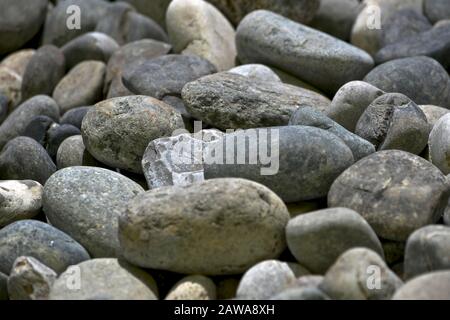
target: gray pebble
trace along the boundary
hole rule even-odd
[[[81,129],[82,120],[89,110],[92,109],[92,106],[84,106],[80,107],[77,107],[70,110],[64,113],[60,120],[60,124],[69,124]]]
[[[216,300],[216,286],[213,281],[209,278],[204,276],[198,275],[189,276],[182,279],[174,285],[164,300]]]
[[[72,125],[68,124],[63,124],[61,125],[57,125],[51,126],[47,133],[46,149],[49,155],[54,159],[55,159],[58,149],[61,143],[68,137],[76,135],[80,135],[80,130],[76,127]]]
[[[436,123],[431,132],[428,143],[429,147],[430,155],[431,162],[439,168],[446,175],[450,173],[450,114],[447,114],[439,119]]]
[[[290,288],[279,293],[272,297],[271,296],[271,300],[329,300],[329,297],[319,289],[315,288],[305,287],[307,288]]]
[[[84,145],[83,140],[81,135],[74,135],[64,140],[59,146],[56,157],[56,163],[58,169],[62,169],[67,167],[78,166],[87,166],[100,167],[101,165],[96,159],[92,157],[86,149]]]
[[[434,23],[439,21],[440,20],[450,19],[450,8],[449,4],[447,0],[424,0],[424,12],[426,16],[430,19],[430,21]]]
[[[424,274],[411,280],[398,290],[393,297],[393,300],[450,300],[450,271],[441,271]]]
[[[228,72],[248,77],[250,79],[258,81],[277,82],[282,82],[279,76],[273,71],[269,67],[259,64],[248,64],[246,65],[242,65],[228,70]]]
[[[420,105],[419,107],[425,115],[429,124],[430,124],[431,128],[436,124],[438,120],[447,114],[450,113],[450,110],[448,109],[437,106],[431,105]]]

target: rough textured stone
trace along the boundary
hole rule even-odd
[[[322,90],[329,92],[335,92],[344,84],[353,80],[361,80],[372,68],[374,63],[370,55],[358,48],[319,31],[294,22],[271,12],[261,10],[249,14],[240,24],[237,31],[237,43],[239,60],[243,63],[261,63],[274,66],[286,71],[315,86]]]
[[[431,105],[420,105],[419,107],[425,115],[429,124],[430,124],[431,128],[435,125],[438,120],[447,114],[450,113],[450,110],[448,109],[437,106]]]
[[[87,150],[99,161],[113,167],[124,169],[137,173],[142,173],[141,160],[149,141],[166,136],[170,136],[176,129],[183,128],[182,117],[172,107],[154,98],[143,96],[129,96],[125,97],[115,98],[98,103],[85,117],[82,124],[82,130],[83,140]]]
[[[148,274],[142,270],[117,259],[95,259],[86,261],[71,267],[57,279],[51,289],[49,299],[52,300],[158,300],[158,291],[154,279]],[[73,279],[75,270],[78,270],[80,276],[79,280],[80,290],[75,290],[68,288],[67,283]]]
[[[375,152],[374,146],[369,142],[352,133],[337,123],[315,109],[310,107],[304,107],[298,109],[292,116],[289,122],[290,125],[299,125],[315,127],[325,130],[333,134],[342,139],[351,150],[355,161],[357,161],[366,156]]]
[[[287,203],[320,198],[325,196],[334,180],[346,169],[353,164],[354,159],[351,151],[340,138],[324,130],[316,128],[303,126],[286,126],[280,127],[253,129],[242,131],[227,135],[222,139],[210,144],[205,151],[205,175],[206,179],[224,177],[239,177],[259,182],[275,192]],[[234,150],[235,147],[239,151],[234,154],[227,156],[228,160],[221,155],[221,151]]]
[[[82,137],[81,135],[75,135],[66,139],[60,144],[57,152],[56,159],[57,168],[60,169],[68,167],[79,166],[90,166],[99,167],[102,165],[90,155],[85,148]]]
[[[9,275],[14,262],[19,256],[30,256],[37,259],[44,264],[58,273],[63,272],[69,266],[89,259],[89,255],[81,245],[64,233],[48,224],[34,220],[22,220],[8,225],[0,230],[0,255],[3,259],[0,259],[0,272]]]
[[[333,266],[328,270],[323,281],[319,286],[331,299],[348,300],[383,300],[390,299],[397,289],[401,287],[403,283],[386,265],[382,258],[377,254],[371,250],[363,248],[355,248],[347,251],[339,257]],[[379,281],[380,287],[376,288],[376,281]],[[381,277],[374,280],[374,275]],[[378,268],[379,272],[375,273]]]
[[[242,65],[228,70],[228,72],[248,77],[250,79],[258,81],[277,82],[282,82],[279,76],[273,71],[269,67],[259,64],[248,64],[246,65]]]
[[[386,92],[397,92],[405,95],[418,104],[431,104],[440,106],[450,108],[450,80],[449,76],[445,70],[438,62],[431,58],[427,57],[413,57],[409,58],[397,59],[382,64],[373,69],[363,80],[377,87]]]
[[[189,276],[184,278],[174,285],[164,300],[216,300],[216,286],[212,280],[204,276],[199,275],[195,276]]]
[[[275,295],[281,292],[294,282],[295,278],[294,274],[287,264],[276,260],[268,260],[255,265],[246,272],[240,282],[237,291],[237,299],[254,300],[266,300]]]
[[[250,181],[239,179],[213,179],[186,187],[169,187],[152,190],[136,197],[129,202],[127,211],[119,218],[119,235],[122,253],[128,261],[136,265],[188,274],[220,275],[241,273],[259,261],[276,257],[285,249],[284,228],[289,218],[289,214],[284,204],[273,192],[261,185]]]
[[[430,21],[434,23],[439,21],[440,20],[450,19],[450,8],[448,2],[445,0],[424,0],[424,12],[426,16],[430,19]]]
[[[450,174],[450,115],[448,114],[439,119],[433,128],[429,137],[429,141],[428,141],[430,153],[430,158],[432,163],[438,167],[444,174]]]
[[[118,222],[117,218],[125,208],[128,201],[144,190],[131,180],[115,172],[101,168],[87,167],[70,167],[58,171],[48,180],[44,187],[43,208],[46,215],[51,224],[70,235],[87,249],[93,257],[119,257],[119,245],[117,235]]]
[[[104,63],[99,61],[85,61],[75,66],[58,84],[54,90],[53,97],[60,107],[62,114],[73,108],[81,106],[92,105],[96,103],[102,99],[102,92],[106,67]]]
[[[62,124],[69,124],[81,129],[82,121],[84,117],[91,108],[92,110],[92,106],[84,106],[80,107],[74,108],[68,111],[61,117],[60,122]]]
[[[330,102],[327,98],[312,91],[281,83],[255,81],[247,77],[236,74],[225,72],[204,77],[187,84],[183,89],[182,94],[183,100],[189,113],[207,123],[220,129],[241,129],[263,127],[268,126],[287,125],[293,112],[303,106],[310,106],[322,111],[328,107]]]
[[[0,226],[3,227],[15,221],[25,219],[30,219],[39,213],[42,205],[42,197],[43,189],[42,185],[37,182],[29,180],[18,181],[12,180],[8,180],[4,181],[0,181]]]
[[[298,216],[289,222],[286,229],[286,234],[288,246],[291,252],[302,265],[315,274],[324,274],[340,255],[349,249],[356,247],[365,247],[373,250],[378,253],[381,257],[384,257],[382,246],[375,233],[367,222],[357,213],[352,210],[344,208],[332,208]]]
[[[235,40],[235,30],[221,12],[208,2],[201,0],[173,0],[168,7],[166,16],[168,33],[175,52],[185,54],[193,54],[209,60],[220,71],[225,71],[235,66],[235,59],[237,54]]]
[[[349,168],[335,180],[328,195],[328,203],[330,207],[345,207],[355,210],[365,218],[380,237],[390,240],[403,241],[414,231],[419,228],[437,222],[442,215],[448,196],[445,176],[434,165],[423,159],[406,152],[395,150],[388,150],[375,153],[361,160]]]
[[[57,274],[51,269],[33,257],[29,257],[21,256],[16,259],[10,273],[8,280],[8,289],[10,300],[47,300],[49,295],[50,289],[57,277]]]
[[[393,300],[450,300],[450,271],[440,271],[426,274],[415,278],[408,282],[395,293]]]

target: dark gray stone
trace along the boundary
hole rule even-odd
[[[8,114],[8,110],[9,108],[8,103],[9,105],[9,101],[8,97],[3,94],[0,94],[0,126],[6,118]]]
[[[426,16],[430,19],[430,21],[434,23],[440,21],[438,20],[443,20],[450,19],[450,8],[449,4],[447,0],[424,0],[424,12]]]
[[[57,152],[56,159],[57,168],[60,169],[68,167],[79,166],[85,166],[100,167],[102,166],[85,148],[82,137],[81,135],[75,135],[66,139],[60,144]]]
[[[346,207],[357,211],[368,221],[379,237],[390,240],[405,241],[412,232],[426,225],[432,224],[438,221],[442,214],[448,199],[446,180],[441,171],[429,162],[417,156],[403,151],[392,150],[378,152],[361,160],[349,168],[335,180],[328,195],[328,206],[333,207]]]
[[[19,256],[30,256],[38,260],[58,273],[63,272],[69,266],[90,259],[89,255],[81,245],[66,234],[48,224],[34,220],[23,220],[11,224],[0,230],[0,267],[0,271],[8,275],[10,272],[14,262]]]
[[[439,271],[422,275],[411,280],[398,290],[393,297],[393,300],[450,300],[450,271]]]
[[[25,129],[22,135],[28,137],[32,138],[38,142],[45,147],[47,140],[47,132],[51,126],[58,126],[53,119],[47,116],[40,115],[33,118],[29,123]]]
[[[81,134],[80,130],[76,127],[69,124],[64,124],[60,125],[51,126],[47,133],[47,138],[46,149],[49,154],[52,158],[55,158],[59,147],[62,142],[68,137]]]
[[[0,301],[4,300],[8,300],[7,282],[8,278],[6,275],[0,272]]]
[[[91,108],[92,110],[92,106],[84,106],[80,107],[74,108],[64,113],[60,120],[61,125],[62,124],[69,124],[81,129],[82,119],[83,121],[84,117]]]

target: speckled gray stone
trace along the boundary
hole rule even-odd
[[[255,130],[251,129],[229,134],[222,139],[212,143],[205,149],[205,175],[206,179],[224,177],[236,177],[248,179],[261,183],[275,192],[287,203],[320,198],[325,196],[334,180],[346,169],[354,163],[353,153],[342,140],[333,134],[318,128],[302,126],[287,126],[283,127],[261,128]],[[220,156],[221,149],[225,151],[229,148],[237,148],[238,152],[231,155]],[[250,162],[249,155],[258,156],[254,161]],[[258,145],[262,147],[257,151]],[[232,159],[227,160],[225,156]]]
[[[391,150],[378,152],[361,160],[349,168],[335,180],[328,195],[328,206],[333,207],[345,207],[355,210],[365,218],[380,237],[390,240],[403,241],[415,230],[438,221],[442,214],[448,199],[446,180],[438,168],[422,158],[403,151]]]
[[[182,117],[170,106],[154,98],[143,96],[129,96],[110,99],[96,104],[93,109],[89,111],[83,120],[82,127],[83,140],[87,150],[99,161],[113,167],[124,169],[137,173],[142,173],[141,161],[146,148],[151,140],[172,135],[173,131],[184,127]]]
[[[315,92],[298,87],[281,83],[258,81],[241,75],[225,72],[204,77],[185,85],[182,92],[183,100],[189,113],[208,124],[223,130],[230,129],[241,129],[263,127],[268,126],[287,125],[293,112],[302,106],[308,106],[316,108],[321,111],[326,109],[330,103],[329,99]]]
[[[303,107],[294,112],[289,122],[289,125],[299,125],[315,127],[325,130],[335,135],[344,141],[347,146],[351,149],[355,162],[366,156],[375,152],[375,148],[373,144],[349,131],[337,123],[315,109],[310,107]]]
[[[298,261],[314,274],[324,274],[340,255],[349,249],[356,247],[365,247],[373,250],[378,253],[381,257],[384,257],[382,246],[375,233],[370,226],[359,214],[352,210],[344,208],[331,208],[297,216],[298,217],[290,220],[286,228],[287,243],[291,253],[295,256]]]
[[[0,272],[4,273],[8,275],[10,272],[14,262],[19,256],[30,256],[38,260],[58,273],[63,272],[69,266],[89,259],[90,257],[84,248],[77,242],[61,231],[50,225],[36,220],[23,220],[8,225],[0,230],[0,267]]]
[[[422,275],[413,279],[408,282],[395,293],[393,300],[450,300],[450,271],[439,271]]]
[[[413,57],[409,58],[397,59],[382,64],[373,69],[363,80],[377,87],[386,92],[396,92],[404,94],[416,103],[420,105],[425,104],[432,104],[447,108],[450,108],[450,80],[449,76],[443,67],[434,59],[427,57]]]
[[[269,67],[259,64],[248,64],[242,65],[228,70],[228,72],[248,77],[250,79],[258,81],[277,82],[282,82],[279,76],[273,71]]]
[[[289,218],[289,214],[283,202],[272,191],[261,185],[251,181],[240,179],[214,179],[184,187],[168,187],[155,189],[139,195],[129,202],[127,211],[119,218],[119,235],[122,254],[133,264],[144,267],[160,269],[187,274],[220,275],[241,273],[260,261],[277,257],[285,248],[284,230]]]
[[[213,281],[209,278],[204,276],[198,275],[189,276],[182,279],[174,285],[164,300],[216,300],[216,286]]]
[[[340,256],[335,263],[327,272],[323,281],[319,286],[331,299],[346,300],[387,300],[391,298],[397,289],[401,287],[403,283],[387,266],[381,257],[372,250],[364,248],[355,248],[347,251]],[[376,287],[379,280],[379,288]]]
[[[116,172],[100,168],[90,167],[70,167],[58,171],[48,180],[44,187],[43,209],[51,224],[70,235],[87,249],[93,257],[119,257],[119,245],[117,235],[118,217],[125,208],[128,201],[144,190],[137,183]]]
[[[429,137],[428,146],[429,144],[430,158],[431,162],[439,168],[446,175],[450,173],[450,114],[447,114],[438,120],[433,128]]]
[[[313,85],[322,90],[333,93],[346,83],[353,80],[360,80],[373,68],[374,62],[370,55],[364,51],[329,35],[292,21],[269,11],[260,10],[251,13],[243,19],[237,30],[237,37],[238,57],[242,63],[261,63],[274,66],[286,71]]]

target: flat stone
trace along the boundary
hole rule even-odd
[[[393,300],[450,300],[450,271],[439,271],[425,274],[415,278],[408,282],[395,293]]]
[[[431,162],[439,168],[446,175],[450,173],[450,115],[448,114],[438,120],[433,128],[429,137],[428,146],[429,144],[430,158]]]
[[[209,278],[204,276],[198,275],[189,276],[182,279],[174,285],[164,300],[216,300],[216,286],[213,281]]]

